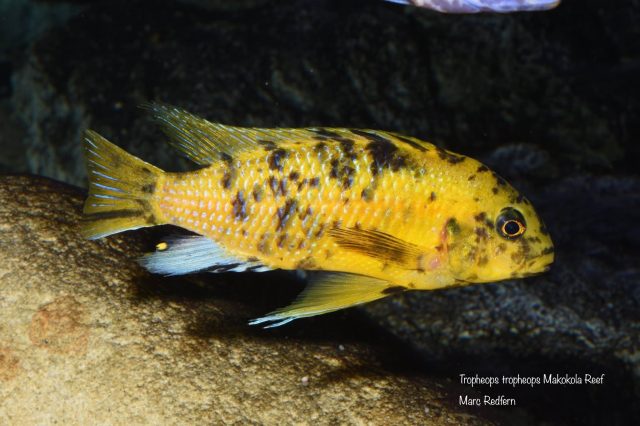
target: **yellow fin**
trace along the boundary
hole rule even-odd
[[[88,130],[85,137],[84,147],[89,185],[89,195],[84,205],[84,214],[81,232],[86,238],[95,239],[128,230],[159,224],[155,212],[151,199],[156,189],[158,178],[163,174],[162,170],[137,158],[111,143],[94,131]]]
[[[329,128],[255,128],[231,126],[210,122],[177,107],[155,103],[151,103],[141,106],[151,112],[152,116],[169,138],[170,145],[198,164],[206,166],[222,160],[228,160],[236,154],[253,150],[261,147],[268,150],[275,149],[281,142],[304,143],[323,141],[332,142],[363,141],[367,143],[374,142],[423,151],[433,148],[433,145],[417,139],[392,133],[370,130]]]
[[[252,128],[231,126],[210,122],[179,108],[163,104],[151,103],[142,106],[150,111],[154,120],[159,123],[163,131],[169,138],[170,145],[185,155],[194,162],[201,165],[210,165],[221,160],[227,160],[240,152],[253,150],[262,147],[268,149],[274,149],[277,144],[285,141],[290,142],[312,141],[316,133],[309,129]]]
[[[360,275],[344,273],[333,273],[324,275],[310,283],[306,288],[291,305],[271,312],[267,316],[250,321],[251,326],[267,322],[274,322],[264,328],[277,327],[299,318],[308,317],[323,314],[379,299],[406,289],[402,287],[395,286],[386,281],[371,277]]]
[[[354,228],[347,229],[341,228],[334,228],[329,231],[329,235],[333,237],[337,244],[346,249],[354,251],[385,262],[390,262],[402,265],[410,265],[415,264],[416,260],[424,251],[419,246],[395,237],[389,234],[379,231],[358,229]]]

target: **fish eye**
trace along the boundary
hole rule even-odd
[[[526,223],[522,214],[517,210],[513,208],[505,208],[500,213],[496,221],[496,230],[503,238],[510,239],[515,239],[523,235],[526,230]]]

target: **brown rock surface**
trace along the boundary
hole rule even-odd
[[[82,199],[81,191],[46,179],[32,177],[0,176],[0,394],[0,423],[5,424],[331,424],[490,424],[489,420],[461,411],[452,384],[388,366],[408,363],[398,346],[351,312],[303,322],[276,331],[247,327],[246,320],[287,300],[264,300],[273,297],[256,275],[205,275],[191,279],[168,279],[149,275],[133,261],[143,250],[150,233],[138,232],[90,243],[76,233]],[[263,275],[272,281],[277,273]]]

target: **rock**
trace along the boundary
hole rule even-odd
[[[396,343],[380,336],[381,330],[349,313],[278,330],[264,330],[247,326],[247,320],[284,301],[275,301],[262,277],[283,280],[278,274],[201,276],[194,280],[151,277],[133,261],[149,243],[149,233],[137,232],[93,242],[83,240],[77,233],[82,194],[78,190],[46,179],[27,177],[0,177],[0,313],[0,421],[4,424],[331,424],[464,424],[477,425],[494,424],[484,415],[465,412],[456,403],[456,387],[443,380],[431,378],[406,368],[402,371],[389,369],[385,357],[406,367],[408,359]],[[503,411],[492,416],[504,417]]]
[[[24,46],[35,40],[47,31],[63,24],[79,13],[82,9],[67,2],[53,6],[44,1],[22,0],[0,0],[0,14],[3,20],[3,24],[0,28],[0,59],[4,50],[12,50],[19,46]]]

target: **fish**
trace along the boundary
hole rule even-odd
[[[393,3],[422,7],[443,13],[460,14],[467,14],[487,12],[498,13],[505,13],[531,11],[541,11],[553,9],[561,3],[561,0],[384,0]]]
[[[548,270],[555,256],[549,232],[529,201],[498,175],[478,161],[413,137],[383,131],[319,127],[305,128],[245,128],[213,123],[176,107],[154,103],[145,106],[154,121],[160,125],[171,146],[201,167],[196,170],[177,173],[164,171],[124,151],[92,130],[87,130],[83,145],[90,190],[83,209],[82,235],[93,240],[133,229],[169,224],[183,228],[191,234],[168,237],[138,261],[153,274],[177,275],[201,272],[259,272],[278,269],[314,271],[308,284],[292,304],[249,322],[267,327],[279,326],[296,319],[328,313],[411,290],[429,290],[531,276]]]

